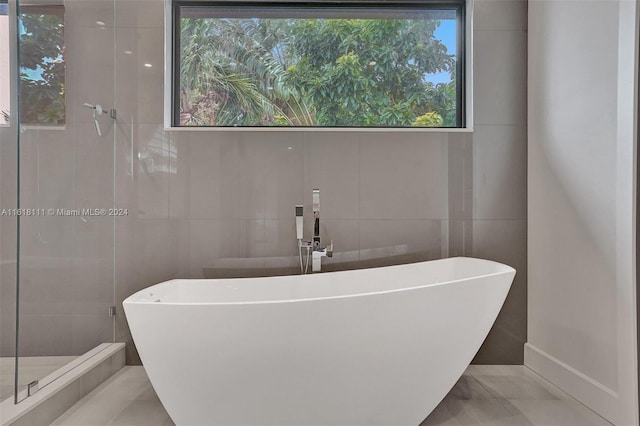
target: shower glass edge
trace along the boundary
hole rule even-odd
[[[96,2],[95,7],[79,0],[61,0],[54,5],[63,9],[64,75],[64,125],[57,127],[24,122],[21,71],[21,53],[25,31],[21,18],[30,13],[40,14],[53,3],[49,0],[8,0],[11,31],[12,120],[16,127],[16,208],[43,210],[111,208],[115,206],[116,122],[103,121],[103,135],[97,134],[82,104],[88,102],[115,108],[115,69],[116,19],[115,0]],[[108,313],[115,302],[115,217],[48,216],[42,217],[16,217],[15,342],[13,396],[15,405],[29,396],[29,384],[39,381],[40,389],[65,374],[70,369],[68,362],[101,344],[113,342],[115,338],[115,318]],[[86,72],[87,62],[96,62],[89,55],[86,43],[113,47],[108,59],[114,67],[97,76],[99,85],[74,78],[81,72]],[[79,17],[79,11],[95,20],[96,26],[64,21],[69,16]],[[98,26],[100,21],[107,21],[106,27]],[[31,390],[38,392],[37,384]]]

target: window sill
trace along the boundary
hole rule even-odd
[[[371,132],[394,133],[472,133],[474,129],[469,127],[465,128],[390,128],[386,127],[372,128],[321,127],[194,127],[185,126],[183,127],[169,127],[165,126],[164,131],[179,132],[350,132],[360,132],[367,133]]]
[[[31,130],[46,131],[53,130],[62,131],[66,130],[66,125],[58,126],[36,125],[23,125],[20,127],[22,131]]]

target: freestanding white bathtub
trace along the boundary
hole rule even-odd
[[[434,409],[461,376],[487,335],[506,297],[515,273],[514,268],[498,263],[474,258],[452,258],[441,260],[379,268],[308,275],[242,279],[174,280],[158,284],[135,293],[123,302],[134,340],[150,380],[164,406],[177,425],[261,425],[282,426],[287,425],[358,426],[362,425],[417,426]]]

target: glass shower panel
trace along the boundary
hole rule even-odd
[[[110,113],[114,105],[114,0],[69,0],[54,3],[42,0],[19,4],[18,47],[20,134],[20,198],[23,211],[20,221],[18,348],[18,392],[37,379],[40,388],[64,373],[70,361],[103,343],[113,342],[114,320],[109,314],[109,308],[114,305],[114,218],[107,213],[114,203],[114,162],[115,120]]]
[[[15,52],[15,44],[10,41],[9,35],[12,33],[15,21],[10,18],[8,1],[0,0],[0,207],[4,213],[0,215],[0,375],[0,399],[8,398],[13,392],[14,387],[15,369],[16,271],[16,246],[17,216],[11,214],[17,206],[16,176],[17,160],[17,130],[15,109],[17,102],[13,82],[17,81],[17,75],[14,75],[11,65],[16,59],[12,56]]]

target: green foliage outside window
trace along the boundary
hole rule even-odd
[[[20,48],[19,52],[20,74],[20,123],[31,125],[65,125],[65,90],[64,35],[64,10],[62,6],[20,6]]]
[[[324,19],[214,18],[182,18],[180,22],[180,125],[211,126],[252,126],[411,127],[457,127],[456,57],[433,35],[441,22],[437,19]],[[425,75],[446,72],[451,75],[450,81],[435,84],[426,80]]]

